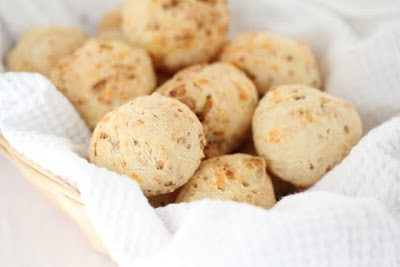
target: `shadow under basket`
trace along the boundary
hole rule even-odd
[[[75,189],[69,185],[60,178],[45,170],[20,154],[12,147],[0,133],[0,151],[17,167],[27,180],[72,220],[78,227],[82,233],[93,247],[100,252],[108,255],[108,253],[92,226],[88,217],[83,203],[80,197],[80,193]]]

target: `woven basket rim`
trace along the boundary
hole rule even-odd
[[[0,150],[9,160],[14,161],[15,159],[28,166],[33,170],[37,172],[48,179],[53,188],[66,197],[67,197],[73,201],[80,205],[84,205],[80,197],[80,192],[59,177],[46,170],[32,161],[28,159],[13,148],[4,137],[0,131]]]
[[[23,175],[26,179],[29,182],[53,203],[57,207],[73,221],[92,246],[94,248],[101,253],[109,255],[101,240],[93,228],[85,210],[85,206],[81,199],[79,191],[74,188],[59,177],[46,170],[32,161],[28,159],[13,148],[0,132],[0,152],[6,156]]]

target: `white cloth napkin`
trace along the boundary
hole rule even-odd
[[[326,91],[353,102],[360,112],[366,132],[379,125],[364,137],[347,158],[307,192],[286,197],[269,211],[246,204],[206,200],[187,204],[173,204],[164,208],[152,209],[134,180],[89,164],[86,159],[90,132],[71,105],[46,78],[38,74],[16,73],[0,74],[0,130],[8,141],[20,152],[41,166],[64,179],[79,190],[93,225],[113,259],[122,266],[229,266],[400,266],[400,117],[388,120],[400,114],[400,19],[400,7],[396,1],[335,1],[336,5],[324,0],[306,1],[229,0],[232,17],[231,36],[250,30],[269,30],[307,41],[317,56],[324,74]],[[116,5],[121,1],[91,1],[1,0],[0,5],[0,52],[2,56],[21,33],[30,27],[51,23],[67,25],[80,25],[89,31],[93,31],[95,23],[105,11]]]

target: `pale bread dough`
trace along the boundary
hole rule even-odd
[[[121,11],[122,5],[121,5],[105,14],[101,20],[98,26],[97,37],[99,38],[113,40],[125,41],[122,31],[121,26],[122,19],[121,16]]]
[[[6,59],[6,68],[8,71],[27,72],[38,72],[49,78],[52,67],[63,57],[71,53],[83,44],[87,38],[87,35],[80,29],[51,25],[43,27],[31,29],[25,32],[21,37],[13,49],[11,50]]]
[[[348,154],[350,150],[360,139],[362,135],[362,127],[359,115],[354,107],[348,102],[308,86],[300,84],[284,85],[273,88],[261,99],[254,115],[252,124],[254,144],[258,153],[266,158],[269,170],[280,178],[300,187],[309,187],[319,180],[322,176],[342,160]]]
[[[196,116],[187,106],[176,100],[155,93],[149,96],[138,97],[107,114],[98,124],[93,134],[90,145],[89,154],[90,161],[96,165],[128,176],[137,181],[146,196],[153,196],[172,192],[187,182],[194,174],[204,156],[203,152],[205,141],[201,123]]]
[[[208,158],[229,153],[238,147],[245,138],[250,129],[251,121],[258,99],[257,91],[253,83],[247,78],[245,74],[230,64],[224,63],[216,63],[208,65],[195,65],[187,68],[177,73],[173,78],[162,85],[157,91],[162,94],[179,100],[189,106],[202,122],[207,142],[204,155]]]

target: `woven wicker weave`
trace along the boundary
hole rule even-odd
[[[107,254],[107,252],[92,226],[86,213],[84,205],[81,200],[79,192],[65,182],[61,179],[37,165],[20,154],[6,141],[4,137],[0,134],[0,151],[19,169],[26,179],[71,219],[76,224],[83,234],[94,248],[102,253]]]

